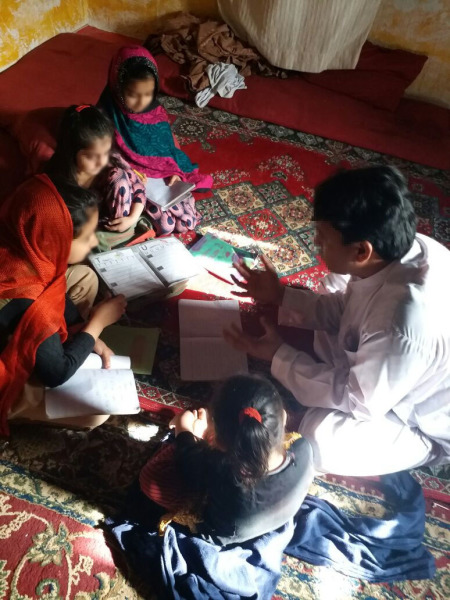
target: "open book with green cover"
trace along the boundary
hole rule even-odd
[[[210,232],[208,232],[199,239],[190,249],[191,253],[206,270],[228,282],[233,284],[232,274],[239,280],[240,276],[235,267],[236,263],[242,260],[251,268],[256,264],[257,258],[256,252],[245,250],[231,245]]]

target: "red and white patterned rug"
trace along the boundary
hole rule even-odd
[[[22,426],[13,427],[10,441],[2,446],[0,459],[0,598],[55,600],[151,598],[151,591],[142,589],[118,553],[113,555],[97,525],[103,516],[120,507],[126,486],[133,480],[152,451],[173,412],[208,402],[213,390],[209,383],[190,384],[180,381],[177,298],[166,302],[144,306],[132,315],[136,324],[161,326],[162,332],[152,376],[139,376],[137,383],[143,412],[135,417],[117,417],[90,433]],[[199,109],[172,97],[162,99],[171,116],[174,132],[192,159],[200,164],[201,170],[214,174],[215,190],[198,198],[198,207],[204,218],[197,232],[211,231],[244,248],[258,247],[269,256],[286,282],[292,285],[306,285],[314,289],[326,270],[315,252],[310,218],[313,187],[337,168],[373,164],[396,164],[408,178],[419,220],[419,230],[450,247],[450,174],[330,140],[208,108]],[[286,558],[275,599],[407,599],[438,600],[450,597],[450,470],[425,468],[412,472],[424,489],[427,502],[426,544],[436,557],[437,571],[434,581],[417,581],[386,585],[374,585],[341,576],[330,569],[313,567],[291,558]],[[374,482],[362,478],[328,477],[316,479],[310,491],[355,514],[382,515],[386,506]],[[229,297],[230,286],[206,274],[195,281],[186,296],[201,298]],[[243,326],[255,329],[259,309],[251,303],[242,303]],[[267,364],[251,359],[250,370],[268,374]],[[295,423],[295,405],[287,392],[283,392]],[[183,237],[186,244],[194,241],[196,233]]]

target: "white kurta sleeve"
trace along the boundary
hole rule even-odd
[[[385,414],[414,389],[415,384],[429,367],[432,360],[431,353],[426,353],[410,340],[399,334],[386,334],[380,333],[371,336],[363,342],[355,353],[349,353],[349,366],[335,367],[315,361],[312,357],[285,344],[280,347],[272,361],[272,373],[293,395],[303,406],[336,409],[349,414],[360,420],[369,420]]]
[[[320,294],[307,290],[286,287],[281,308],[280,307],[279,320],[279,324],[290,324],[307,329],[324,330],[330,333],[336,333],[339,329],[341,317],[344,309],[344,292],[338,292],[327,294]],[[288,318],[289,313],[295,313],[295,319],[291,320]]]

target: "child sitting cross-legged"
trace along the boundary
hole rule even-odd
[[[122,231],[130,219],[132,196],[128,192],[130,186],[134,190],[139,189],[144,198],[142,208],[153,221],[157,235],[185,232],[194,229],[200,218],[192,195],[163,211],[150,197],[145,201],[145,178],[164,179],[168,186],[180,180],[194,184],[197,190],[212,188],[212,178],[208,175],[202,175],[186,154],[175,144],[167,112],[158,100],[159,76],[156,62],[150,53],[141,46],[128,46],[120,49],[112,59],[109,71],[108,82],[99,100],[99,105],[110,118],[114,126],[116,147],[125,165],[119,163],[109,171],[105,187],[112,226],[111,230]]]
[[[174,433],[173,443],[162,443],[159,450],[142,469],[139,480],[140,491],[135,490],[143,520],[149,523],[149,515],[162,515],[169,512],[169,519],[191,526],[195,516],[195,534],[220,545],[243,542],[277,529],[297,514],[313,478],[312,453],[309,443],[298,435],[285,436],[286,415],[281,398],[276,389],[268,380],[258,376],[238,375],[227,380],[214,400],[209,415],[205,409],[185,412],[175,417],[171,423]]]

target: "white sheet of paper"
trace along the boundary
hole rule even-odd
[[[180,181],[175,183],[171,186],[167,186],[163,178],[147,178],[145,186],[147,198],[162,208],[168,208],[181,199],[184,199],[195,187],[195,185]]]
[[[143,243],[139,245],[139,250],[142,254],[160,274],[166,282],[169,285],[182,281],[195,276],[200,273],[201,268],[195,259],[181,242],[176,237],[163,238],[165,239],[153,240],[148,243]]]
[[[137,414],[140,409],[134,378],[132,371],[123,369],[116,370],[104,369],[93,370],[87,369],[79,369],[67,382],[60,386],[45,391],[45,404],[47,416],[52,419],[101,414]]]
[[[222,333],[224,327],[228,327],[233,323],[241,330],[241,323],[239,309],[239,304],[236,300],[200,301],[194,300],[179,300],[180,333],[180,369],[181,379],[187,381],[208,381],[221,380],[238,373],[248,373],[247,354],[237,351],[224,341]]]
[[[222,332],[224,328],[234,324],[241,329],[241,323],[239,309],[239,302],[234,300],[200,301],[199,300],[179,300],[180,334],[180,338],[195,337],[217,337],[222,338]]]
[[[114,355],[110,357],[110,369],[114,370],[131,369],[131,361],[130,357]],[[91,353],[78,369],[88,369],[93,370],[102,368],[102,361],[100,356],[94,353]]]
[[[222,339],[210,337],[204,338],[185,338],[180,340],[181,366],[181,379],[185,381],[217,381],[222,380],[239,373],[248,373],[248,366],[246,354],[235,350]]]
[[[135,298],[159,289],[164,288],[161,282],[152,270],[142,259],[137,252],[135,252],[130,248],[126,248],[119,251],[100,254],[91,258],[91,261],[94,267],[115,295],[123,294],[128,299]]]

